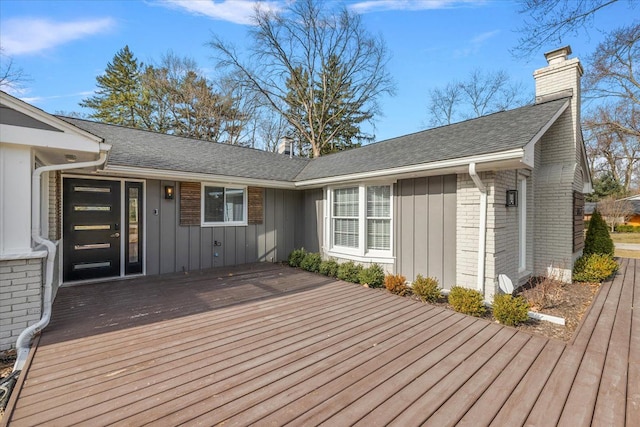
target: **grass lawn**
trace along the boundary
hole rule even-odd
[[[615,255],[616,257],[627,258],[633,258],[640,259],[640,251],[629,250],[623,249],[616,249],[615,251]]]
[[[636,243],[640,244],[640,233],[611,233],[611,237],[615,244],[616,243]]]

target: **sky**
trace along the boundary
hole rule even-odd
[[[13,95],[50,113],[69,112],[90,113],[77,104],[95,91],[96,77],[102,73],[117,51],[127,45],[138,59],[146,64],[156,62],[169,51],[193,58],[204,72],[213,77],[216,72],[212,49],[206,45],[215,34],[241,47],[247,44],[253,2],[241,0],[123,0],[119,1],[101,0],[0,0],[0,45],[3,51],[2,61],[12,60],[14,67],[21,68],[28,78],[21,86],[7,90]],[[391,56],[388,68],[395,81],[396,95],[379,98],[381,113],[376,119],[374,133],[378,141],[422,130],[428,124],[427,107],[429,90],[466,77],[475,69],[491,72],[504,69],[515,82],[521,82],[532,100],[534,92],[533,71],[546,65],[543,52],[570,44],[574,55],[584,61],[592,53],[607,31],[629,20],[630,11],[625,1],[603,9],[596,17],[589,33],[572,34],[552,45],[546,46],[526,59],[515,58],[511,53],[518,40],[518,31],[526,17],[518,12],[520,6],[513,0],[354,0],[342,2],[361,16],[369,33],[383,36]],[[286,1],[263,1],[268,8],[283,8]]]

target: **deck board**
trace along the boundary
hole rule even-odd
[[[619,273],[603,285],[570,344],[547,339],[415,301],[298,270],[267,263],[62,288],[54,305],[52,324],[40,336],[8,414],[10,426],[59,425],[175,425],[179,424],[270,425],[491,425],[637,425],[640,418],[640,316],[634,308],[640,306],[639,262],[623,259]]]

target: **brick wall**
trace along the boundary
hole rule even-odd
[[[42,259],[32,259],[10,260],[0,261],[0,350],[14,348],[19,335],[25,328],[39,320],[41,315],[41,301],[43,269]]]

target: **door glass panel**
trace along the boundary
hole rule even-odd
[[[74,245],[74,249],[76,250],[80,250],[99,249],[109,248],[111,247],[110,243],[96,243],[96,244],[76,245]]]
[[[74,228],[75,231],[79,231],[98,230],[110,230],[112,226],[108,225],[75,225]]]
[[[73,191],[80,192],[91,192],[106,193],[110,193],[111,191],[112,190],[108,187],[95,187],[79,186],[75,186]]]
[[[111,206],[89,206],[78,205],[74,206],[74,211],[104,211],[108,212],[111,211]]]
[[[130,187],[129,190],[128,219],[129,223],[128,232],[128,246],[129,244],[128,259],[128,263],[137,263],[139,260],[139,227],[140,223],[139,208],[139,189],[135,187]]]
[[[74,270],[81,270],[93,268],[109,267],[111,266],[111,262],[107,261],[105,262],[86,263],[80,264],[75,264],[73,267]]]

